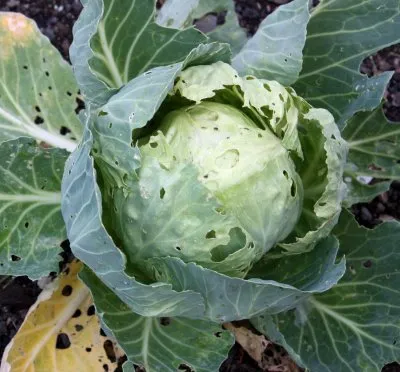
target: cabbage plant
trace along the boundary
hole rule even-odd
[[[168,1],[157,12],[153,1],[82,0],[84,8],[74,28],[74,41],[70,50],[72,69],[61,58],[32,22],[17,14],[0,13],[1,76],[0,105],[1,175],[6,181],[0,190],[0,273],[40,278],[57,269],[60,242],[67,237],[73,254],[85,265],[79,276],[91,292],[98,315],[108,335],[113,336],[127,355],[126,371],[139,364],[149,372],[182,370],[217,371],[234,341],[226,323],[247,319],[270,340],[285,347],[297,365],[312,371],[372,371],[400,358],[398,320],[400,315],[397,242],[400,236],[399,222],[387,221],[371,231],[359,226],[348,210],[354,203],[368,201],[388,189],[390,181],[400,177],[399,126],[384,119],[380,103],[392,72],[369,78],[358,71],[362,58],[399,41],[400,5],[397,0],[324,0],[313,9],[307,0],[294,0],[268,16],[250,39],[239,26],[231,1]],[[225,23],[206,33],[198,30],[203,20],[217,12],[225,12]],[[76,116],[75,104],[84,99],[85,109]]]

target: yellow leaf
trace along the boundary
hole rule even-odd
[[[45,287],[35,304],[31,307],[23,324],[7,348],[3,356],[0,372],[66,372],[77,371],[81,372],[112,371],[117,368],[117,360],[123,355],[114,342],[101,331],[100,323],[95,311],[90,292],[77,276],[82,267],[81,263],[74,261],[67,268],[57,279]]]

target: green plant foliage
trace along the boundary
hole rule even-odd
[[[26,275],[34,280],[46,275],[53,271],[57,273],[61,250],[60,243],[67,238],[61,214],[61,195],[60,191],[62,174],[65,161],[68,155],[66,151],[58,149],[44,149],[36,145],[34,139],[21,138],[7,141],[0,144],[0,205],[0,274],[17,276]]]
[[[349,156],[345,174],[345,179],[350,188],[350,192],[347,198],[347,204],[350,205],[359,202],[371,200],[372,198],[388,189],[390,182],[382,182],[372,186],[366,185],[359,181],[357,177],[364,176],[377,179],[392,180],[400,179],[400,123],[390,123],[385,117],[381,106],[370,112],[361,112],[352,117],[348,122],[343,131],[343,135],[349,145]]]
[[[383,2],[379,0],[324,0],[313,10],[307,29],[307,39],[303,54],[303,67],[299,78],[294,87],[299,94],[316,107],[322,107],[328,109],[335,117],[340,127],[344,127],[346,120],[358,111],[372,110],[379,105],[386,85],[392,74],[391,72],[384,73],[377,77],[369,78],[358,71],[363,59],[385,47],[400,41],[400,34],[394,31],[400,26],[400,5],[398,0],[387,0]]]
[[[198,372],[217,371],[233,343],[233,336],[219,325],[215,323],[199,320],[192,320],[178,317],[168,318],[145,317],[136,314],[127,306],[88,269],[86,269],[80,273],[80,277],[90,288],[103,323],[111,334],[117,339],[125,351],[130,361],[145,368],[149,371],[169,371],[173,372],[183,366],[187,366]]]
[[[301,70],[303,57],[302,52],[306,38],[306,30],[309,17],[308,4],[308,0],[295,0],[287,5],[279,8],[262,22],[253,38],[248,41],[243,48],[234,58],[232,64],[241,74],[248,74],[271,80],[276,80],[285,85],[293,84],[298,78]]]
[[[78,89],[70,66],[62,58],[58,51],[52,46],[47,38],[42,35],[33,21],[20,14],[0,12],[0,43],[1,47],[0,62],[0,142],[24,136],[34,137],[39,142],[45,142],[51,146],[63,148],[72,151],[81,137],[82,128],[75,112],[77,105]]]
[[[394,221],[384,223],[371,231],[359,226],[349,212],[344,212],[335,231],[340,243],[340,252],[346,255],[347,271],[340,283],[326,293],[310,297],[294,310],[271,317],[258,317],[251,320],[257,329],[286,348],[299,364],[313,371],[379,371],[387,363],[400,359],[399,332],[400,305],[398,293],[399,261],[398,242],[400,238],[400,224]]]

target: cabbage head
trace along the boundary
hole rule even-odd
[[[345,191],[342,175],[346,154],[346,146],[331,114],[325,110],[313,108],[290,88],[285,87],[275,81],[269,81],[249,76],[242,77],[229,65],[223,62],[189,67],[181,72],[165,100],[147,125],[134,131],[133,142],[140,151],[140,164],[133,177],[125,177],[124,186],[108,184],[110,177],[104,174],[103,179],[107,192],[103,199],[107,217],[105,223],[127,258],[131,272],[147,281],[157,280],[156,262],[162,257],[175,257],[187,263],[193,262],[203,267],[231,277],[245,278],[255,263],[267,253],[299,254],[312,250],[317,242],[328,235],[337,221]]]

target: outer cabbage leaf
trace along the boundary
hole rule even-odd
[[[375,179],[393,180],[400,179],[400,123],[396,123],[388,122],[384,115],[381,107],[379,107],[371,112],[365,112],[359,113],[349,120],[343,131],[343,137],[347,140],[349,147],[349,152],[348,163],[346,167],[345,180],[349,186],[350,192],[346,200],[347,205],[351,205],[357,202],[368,201],[383,192],[389,188],[390,182],[381,182],[374,185],[367,185],[359,181],[359,176],[364,176],[371,177]]]
[[[119,88],[135,77],[155,67],[169,65],[184,60],[189,52],[200,43],[205,42],[207,38],[198,31],[192,28],[183,30],[161,27],[155,23],[155,4],[153,0],[132,1],[128,0],[83,0],[84,9],[74,27],[74,41],[71,47],[71,59],[79,85],[86,99],[96,105],[102,105],[115,93],[115,89]]]
[[[398,242],[400,238],[400,224],[395,221],[384,223],[371,231],[359,226],[349,212],[344,212],[335,230],[340,242],[340,252],[347,255],[347,272],[341,281],[332,289],[325,293],[311,297],[294,310],[271,317],[263,316],[252,319],[252,323],[272,340],[286,347],[296,362],[312,371],[380,371],[383,365],[400,359],[399,333],[400,301],[399,290],[399,261]]]
[[[34,137],[39,142],[45,142],[51,146],[63,148],[72,151],[80,138],[82,131],[82,127],[75,113],[76,103],[78,96],[78,88],[74,79],[71,68],[62,58],[58,51],[52,46],[47,38],[41,34],[35,23],[21,14],[0,12],[0,43],[1,47],[0,62],[0,142],[24,136]]]
[[[34,280],[58,271],[58,263],[61,259],[61,242],[66,239],[65,228],[60,211],[61,195],[60,190],[62,173],[68,154],[65,150],[57,149],[46,149],[38,147],[33,139],[21,138],[0,143],[0,274],[19,276],[26,275]]]
[[[102,203],[100,191],[96,181],[96,174],[90,153],[92,145],[92,135],[87,127],[83,139],[78,148],[68,159],[65,169],[62,186],[62,211],[71,248],[75,256],[81,260],[94,271],[103,282],[110,288],[132,309],[137,313],[148,316],[169,316],[184,315],[196,318],[201,317],[204,311],[204,304],[200,295],[192,291],[177,292],[172,289],[170,284],[156,283],[149,285],[142,284],[125,273],[125,257],[109,236],[102,222]]]
[[[212,43],[205,45],[200,45],[189,54],[184,62],[165,67],[159,67],[146,72],[131,81],[122,89],[105,105],[98,111],[96,120],[92,128],[95,140],[93,152],[100,170],[109,185],[123,186],[125,176],[133,177],[140,164],[140,156],[139,151],[132,139],[133,131],[146,125],[150,121],[161,105],[172,86],[181,69],[192,64],[205,64],[220,60],[229,61],[230,52],[227,44]]]
[[[192,320],[178,317],[170,318],[156,318],[137,315],[97,278],[93,272],[87,268],[79,275],[89,287],[94,298],[97,311],[108,332],[113,335],[124,350],[130,362],[143,367],[148,371],[168,371],[175,372],[181,365],[189,366],[192,370],[200,372],[216,371],[226,356],[233,342],[233,337],[218,324],[200,320]]]
[[[325,239],[319,243],[313,251],[294,257],[290,257],[291,262],[296,262],[296,272],[289,278],[283,270],[271,270],[271,276],[266,273],[262,276],[263,279],[252,278],[247,280],[229,277],[219,273],[201,267],[193,263],[186,264],[178,258],[161,258],[152,260],[156,267],[160,281],[172,283],[174,289],[181,291],[191,289],[199,293],[203,296],[206,306],[205,316],[209,319],[219,322],[238,320],[252,317],[265,311],[271,315],[294,307],[313,293],[318,293],[326,291],[338,282],[345,272],[345,260],[335,264],[338,247],[337,242],[333,239]],[[290,266],[286,262],[283,267]],[[286,280],[290,281],[290,284],[286,284]]]
[[[201,31],[206,32],[208,37],[213,41],[218,41],[230,44],[233,54],[237,53],[245,43],[247,39],[246,33],[239,25],[232,0],[187,0],[183,3],[179,0],[167,0],[161,8],[157,17],[157,23],[167,27],[180,28],[191,25],[197,19],[196,25]],[[217,25],[217,20],[215,16],[210,17],[209,13],[220,13],[225,11],[225,21],[223,25]]]
[[[292,85],[297,79],[302,67],[302,52],[306,38],[306,30],[308,21],[310,16],[308,8],[309,4],[309,0],[296,0],[288,4],[281,6],[265,19],[261,23],[257,32],[244,46],[234,58],[232,62],[233,67],[242,75],[250,74],[258,77],[277,81],[284,85]]]
[[[383,2],[379,0],[324,0],[313,10],[307,30],[307,38],[304,50],[303,67],[299,79],[294,86],[299,95],[316,107],[322,107],[328,109],[334,116],[341,128],[345,125],[346,120],[358,111],[370,111],[380,104],[385,87],[392,73],[385,73],[377,77],[369,78],[359,72],[360,64],[364,58],[387,46],[400,42],[400,34],[394,31],[400,26],[400,5],[398,0],[387,0]]]

